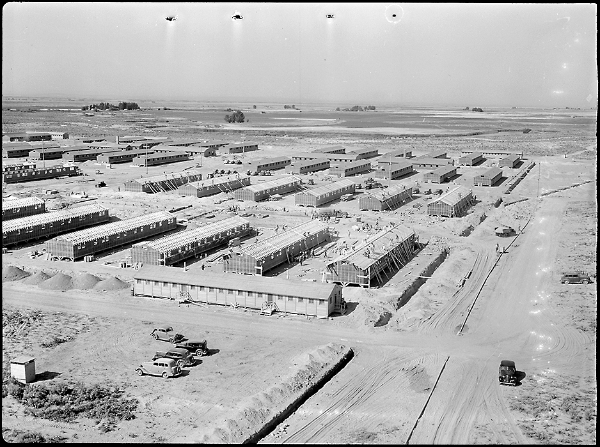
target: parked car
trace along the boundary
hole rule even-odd
[[[182,348],[187,350],[191,352],[197,356],[204,356],[208,354],[207,343],[205,339],[201,341],[187,341],[175,344],[174,346],[177,348]]]
[[[181,368],[177,365],[175,360],[166,358],[159,358],[150,362],[145,362],[139,365],[136,369],[136,373],[140,376],[145,374],[157,376],[162,376],[163,378],[174,377],[181,375]]]
[[[591,282],[590,276],[588,274],[581,272],[567,272],[562,275],[561,279],[561,283],[566,284],[580,283],[587,284]]]
[[[500,237],[512,236],[516,233],[514,229],[511,227],[499,227],[495,228],[495,234]]]
[[[175,347],[164,351],[157,351],[154,356],[152,360],[156,360],[160,358],[167,358],[172,359],[176,361],[178,367],[182,368],[185,366],[189,366],[194,364],[194,360],[192,354],[186,349]]]
[[[510,360],[502,360],[500,364],[499,371],[499,382],[502,384],[516,385],[517,382],[515,362]]]
[[[151,335],[157,340],[169,341],[171,343],[175,343],[179,341],[183,340],[184,336],[180,334],[174,332],[172,327],[168,326],[169,327],[160,327],[156,328],[152,331]]]

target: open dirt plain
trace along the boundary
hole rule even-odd
[[[322,320],[277,313],[267,318],[252,310],[187,305],[172,301],[131,296],[129,287],[136,270],[118,266],[129,254],[130,245],[99,255],[94,262],[54,262],[28,253],[43,248],[43,241],[12,248],[2,255],[3,375],[10,359],[22,354],[36,357],[37,384],[81,382],[111,386],[138,400],[135,418],[118,422],[108,430],[96,420],[80,417],[71,422],[32,417],[12,395],[2,397],[3,438],[10,441],[27,432],[66,442],[205,442],[427,444],[595,444],[597,411],[596,342],[597,159],[596,110],[491,109],[483,113],[450,110],[378,108],[377,112],[335,112],[335,107],[299,107],[302,112],[271,104],[141,104],[141,111],[85,114],[75,110],[89,100],[3,100],[3,131],[58,130],[81,136],[139,135],[259,143],[260,151],[243,154],[242,172],[248,160],[275,155],[290,155],[330,144],[379,149],[380,154],[404,148],[419,156],[443,148],[455,161],[464,149],[524,151],[524,164],[514,169],[504,168],[501,183],[492,187],[472,187],[472,178],[498,162],[494,157],[475,167],[460,166],[453,182],[471,187],[478,201],[464,217],[451,219],[429,217],[425,205],[432,196],[422,192],[439,187],[422,181],[424,171],[400,180],[382,182],[420,188],[412,201],[390,212],[359,212],[357,198],[324,206],[348,212],[350,217],[328,222],[336,235],[327,250],[319,250],[308,260],[274,269],[267,276],[320,281],[323,268],[343,247],[365,238],[376,224],[401,223],[415,230],[424,247],[411,262],[370,289],[344,287],[347,313]],[[311,210],[295,206],[292,194],[273,202],[236,202],[224,194],[200,199],[179,196],[174,193],[148,194],[123,192],[122,184],[128,179],[197,167],[204,174],[241,165],[224,164],[220,155],[146,169],[123,164],[109,169],[88,161],[79,165],[86,176],[6,185],[2,198],[42,196],[50,210],[84,202],[95,202],[109,207],[111,215],[121,219],[159,210],[189,207],[175,213],[189,229],[236,213],[246,216],[261,238],[271,237],[281,225],[294,225],[310,219]],[[135,367],[167,344],[150,338],[152,327],[167,323],[190,339],[206,338],[210,352],[176,380],[135,375]],[[497,371],[501,359],[515,360],[521,382],[515,387],[498,385]],[[562,272],[581,269],[592,275],[592,284],[560,284]],[[222,264],[194,258],[185,264],[192,271],[222,271]],[[224,124],[225,107],[242,108],[249,123]],[[531,161],[537,164],[510,193],[504,193],[512,178]],[[502,224],[521,230],[513,237],[497,238],[493,229]],[[309,176],[317,186],[332,181],[327,170]],[[253,184],[286,175],[277,170],[272,177],[252,176]],[[373,174],[353,178],[358,184]],[[93,187],[102,179],[107,188]]]

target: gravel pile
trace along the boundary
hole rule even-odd
[[[129,284],[115,277],[111,277],[107,279],[100,281],[94,285],[93,290],[105,290],[107,291],[124,289],[129,287]]]
[[[43,271],[38,271],[23,281],[24,284],[33,285],[37,285],[45,281],[50,278],[52,276],[47,274]]]
[[[30,275],[30,273],[23,270],[15,266],[7,266],[3,267],[2,274],[2,281],[14,281],[19,280],[26,277]]]
[[[44,281],[37,285],[41,288],[51,290],[60,290],[64,291],[69,290],[73,287],[73,281],[71,276],[62,273],[58,273],[51,278]]]
[[[72,289],[92,289],[97,283],[101,281],[101,279],[94,275],[87,273],[82,273],[84,274],[79,274],[73,278],[72,283]]]

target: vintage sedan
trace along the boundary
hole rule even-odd
[[[197,356],[204,356],[208,354],[207,343],[205,339],[201,341],[187,341],[173,344],[177,348],[181,348],[186,349],[192,353]]]
[[[160,376],[164,378],[175,377],[181,375],[181,369],[175,360],[167,358],[157,358],[156,360],[142,363],[136,369],[136,373],[140,376],[145,374],[149,375]]]
[[[171,343],[175,343],[183,340],[184,336],[181,334],[175,333],[172,327],[168,326],[163,326],[165,327],[160,327],[156,328],[152,331],[151,335],[154,339],[159,340],[167,341]]]

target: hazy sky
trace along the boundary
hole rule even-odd
[[[222,100],[290,103],[389,104],[473,106],[585,107],[597,106],[597,8],[595,4],[485,4],[335,3],[331,4],[219,3],[7,3],[2,14],[2,92],[4,96],[62,96],[137,101],[152,99]],[[242,20],[231,19],[236,12],[243,16]],[[164,20],[168,16],[177,16],[175,21]]]

